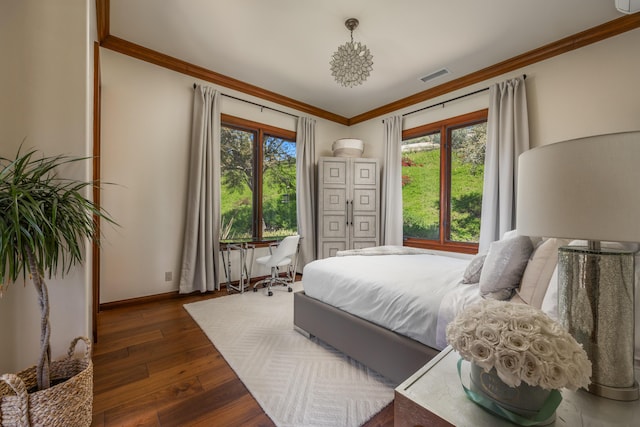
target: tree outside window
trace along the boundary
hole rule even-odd
[[[221,199],[222,225],[221,240],[242,241],[256,241],[276,239],[297,233],[296,202],[296,157],[295,132],[280,129],[230,116],[223,115],[221,134]]]
[[[477,251],[477,243],[479,239],[486,137],[487,109],[477,112],[403,131],[402,156],[403,231],[406,245],[420,247],[472,253]]]

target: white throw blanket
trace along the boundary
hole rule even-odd
[[[341,251],[337,251],[336,256],[343,256],[364,255],[368,256],[381,255],[403,255],[426,254],[432,253],[432,251],[425,249],[401,246],[386,245],[388,246],[380,246],[346,250]]]
[[[306,295],[361,318],[437,349],[436,340],[438,317],[442,300],[449,293],[468,286],[460,283],[469,260],[422,252],[409,255],[386,254],[381,256],[350,256],[332,257],[314,261],[306,265],[303,271],[303,279]],[[368,248],[364,252],[368,253],[380,248]],[[443,312],[455,312],[454,307]],[[453,304],[457,299],[446,299]]]

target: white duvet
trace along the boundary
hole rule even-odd
[[[431,254],[405,254],[401,255],[358,255],[335,257],[315,261],[306,265],[303,271],[303,287],[307,295],[383,327],[437,349],[445,348],[444,331],[446,324],[459,309],[479,297],[476,285],[461,284],[461,280],[469,260]]]

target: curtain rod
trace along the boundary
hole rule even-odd
[[[294,118],[298,118],[300,117],[296,115],[288,112],[283,111],[267,106],[250,101],[233,96],[223,93],[220,94],[225,97],[240,101],[260,107],[261,109],[264,108],[277,112],[294,117]],[[197,86],[196,82],[193,85],[193,89],[195,90]]]
[[[445,101],[440,102],[409,112],[402,114],[402,117],[409,115],[435,107],[441,105],[457,100],[473,95],[486,91],[490,89],[490,86],[485,88],[481,89],[462,95],[450,99]],[[525,73],[522,77],[526,80],[527,76]]]

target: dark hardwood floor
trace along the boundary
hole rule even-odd
[[[270,426],[274,425],[226,362],[182,306],[187,303],[203,299],[227,296],[224,290],[213,294],[181,297],[104,310],[98,314],[98,342],[93,348],[94,378],[93,426]],[[368,427],[393,427],[393,402],[364,425]]]

